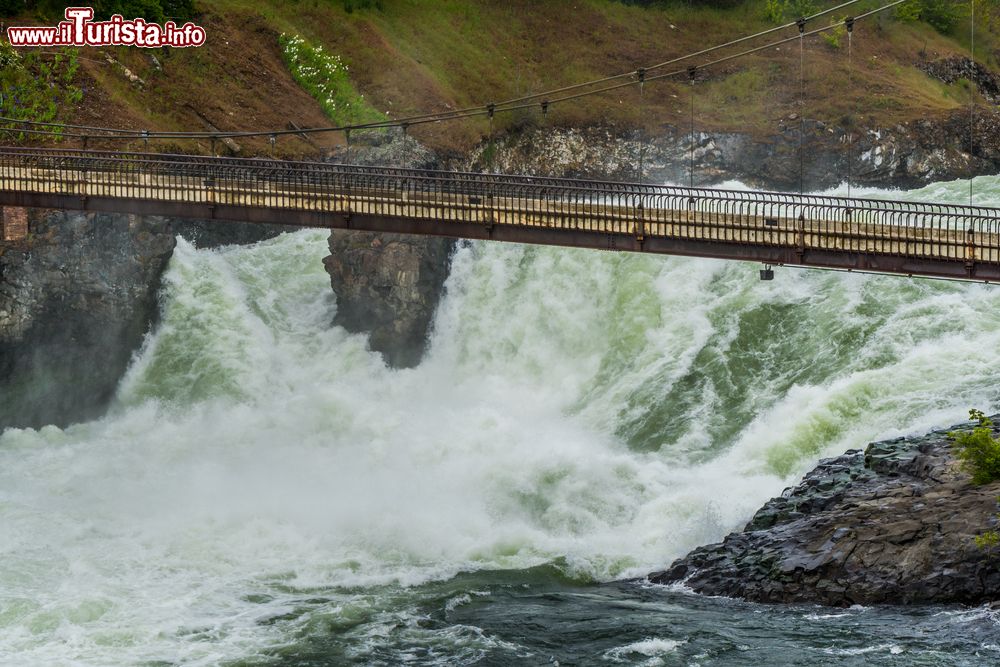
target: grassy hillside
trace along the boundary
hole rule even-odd
[[[60,98],[57,116],[65,122],[177,130],[205,130],[209,123],[223,130],[285,127],[289,120],[303,126],[466,107],[630,70],[793,19],[799,11],[829,7],[836,3],[787,0],[625,2],[613,0],[336,0],[196,0],[193,19],[205,26],[209,37],[204,48],[155,52],[159,68],[143,49],[79,49],[73,83],[83,94]],[[742,129],[765,135],[792,112],[838,124],[852,114],[863,123],[882,124],[945,113],[968,102],[967,81],[945,86],[917,69],[918,62],[967,52],[967,6],[942,0],[922,0],[906,21],[894,12],[858,23],[854,38],[854,85],[848,77],[846,35],[809,38],[805,45],[805,106],[798,108],[798,45],[791,44],[707,70],[694,87],[699,128]],[[687,128],[691,87],[683,79],[648,83],[641,98],[635,87],[554,107],[545,120],[536,110],[497,116],[497,130],[528,123],[583,124],[604,123],[655,130],[672,124]],[[489,127],[483,119],[414,128],[417,137],[438,148],[462,149],[481,139]],[[977,49],[980,60],[995,69],[995,0],[978,5]],[[316,152],[316,147],[300,139],[279,140],[277,152],[290,155]],[[50,23],[43,9],[19,11],[23,22]],[[244,151],[267,153],[267,141],[248,141]],[[323,149],[343,141],[342,135],[315,138]],[[855,14],[882,3],[867,0],[850,9]],[[143,86],[127,79],[123,66],[144,81]],[[914,19],[920,12],[939,27]],[[932,9],[955,21],[950,27]],[[65,84],[53,75],[52,90]],[[206,143],[186,150],[208,150]]]

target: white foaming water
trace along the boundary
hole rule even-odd
[[[984,286],[780,269],[773,284],[755,281],[756,265],[495,244],[463,244],[457,252],[426,360],[416,369],[393,372],[365,348],[365,339],[328,326],[336,307],[320,259],[325,252],[325,233],[304,230],[251,247],[199,252],[180,240],[164,284],[162,321],[135,361],[107,418],[67,429],[9,430],[0,438],[0,664],[132,664],[158,661],[208,665],[243,657],[393,613],[400,603],[384,586],[444,579],[464,570],[523,568],[555,560],[571,576],[601,580],[647,573],[696,545],[718,539],[823,456],[864,445],[871,438],[954,423],[970,407],[995,408],[1000,376],[1000,291]],[[476,647],[494,641],[461,627],[446,642]],[[916,194],[962,200],[965,185],[957,182]],[[980,200],[1000,200],[1000,178],[980,179]]]
[[[605,653],[605,659],[612,662],[636,664],[635,658],[640,657],[648,658],[637,664],[647,667],[653,667],[664,664],[661,656],[667,655],[676,651],[679,646],[686,643],[678,640],[657,638],[650,638],[610,650]]]

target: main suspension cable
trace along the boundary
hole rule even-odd
[[[803,148],[804,140],[805,123],[804,114],[805,109],[804,96],[805,92],[804,81],[804,35],[806,23],[806,19],[800,18],[797,23],[799,32],[799,81],[800,85],[799,90],[798,110],[799,122],[799,143],[798,147],[799,159],[799,190],[800,196],[804,191],[804,152]]]
[[[688,69],[690,84],[690,139],[689,162],[689,185],[693,190],[694,186],[694,159],[695,145],[695,92],[694,88],[697,69],[693,66]]]
[[[851,198],[852,182],[852,178],[853,144],[854,140],[853,133],[855,120],[852,114],[848,116],[848,148],[847,171],[847,197]],[[853,35],[854,19],[851,17],[847,17],[845,25],[846,25],[848,40],[848,67],[849,87],[850,93],[854,95],[853,49],[852,47],[853,41]]]
[[[978,86],[976,79],[977,76],[975,58],[975,0],[969,0],[970,8],[970,65],[969,108],[969,151],[970,161],[969,184],[969,204],[973,206],[974,188],[974,172],[972,168],[972,159],[974,155],[974,146],[975,132],[974,128],[975,118],[975,99]]]

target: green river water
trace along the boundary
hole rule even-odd
[[[963,420],[969,407],[1000,407],[1000,287],[778,268],[775,282],[758,282],[753,264],[482,243],[460,244],[424,362],[412,370],[390,370],[366,348],[366,338],[329,326],[337,305],[320,260],[326,252],[326,233],[306,229],[253,246],[204,251],[180,241],[162,287],[162,320],[139,351],[107,417],[65,429],[7,430],[0,438],[0,665],[331,665],[350,664],[925,665],[1000,664],[999,618],[987,609],[766,607],[629,582],[742,525],[759,506],[826,457],[881,437],[922,431]],[[893,197],[963,200],[966,183],[945,183]],[[1000,177],[977,178],[978,202],[1000,205]]]

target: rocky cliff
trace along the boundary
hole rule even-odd
[[[109,404],[133,354],[157,318],[157,297],[160,281],[179,234],[204,247],[234,242],[252,242],[280,232],[282,228],[235,224],[207,227],[206,223],[154,217],[29,210],[29,239],[11,244],[0,244],[0,378],[0,428],[67,424],[100,416]]]
[[[655,583],[682,583],[697,592],[765,602],[813,602],[841,606],[856,604],[960,603],[975,604],[1000,600],[1000,557],[975,545],[973,537],[995,526],[1000,482],[976,487],[953,459],[945,430],[923,436],[880,442],[822,462],[797,485],[767,503],[740,532],[729,534],[722,543],[700,547],[665,570],[649,577]]]
[[[693,136],[688,128],[668,127],[658,136],[646,137],[635,131],[611,127],[569,128],[535,128],[499,139],[494,152],[481,151],[460,166],[470,169],[491,169],[500,172],[630,181],[640,181],[639,165],[644,183],[691,183],[691,145],[694,140],[693,183],[699,187],[735,179],[760,189],[798,191],[801,182],[806,191],[829,189],[849,180],[855,185],[886,187],[917,187],[932,182],[1000,171],[1000,112],[979,109],[970,144],[969,111],[887,127],[874,127],[856,130],[850,137],[844,128],[811,119],[800,121],[794,113],[778,122],[771,135],[759,139],[743,133],[695,131]],[[803,128],[803,160],[799,160],[799,125]]]
[[[452,240],[337,230],[331,234],[329,245],[331,254],[323,260],[336,293],[338,306],[334,322],[353,332],[369,332],[369,348],[382,353],[388,365],[397,368],[413,367],[419,363],[426,346],[431,323],[447,274]]]
[[[0,386],[0,427],[60,425],[98,416],[110,400],[119,379],[155,315],[158,283],[174,246],[174,237],[164,222],[119,215],[88,215],[70,212],[41,213],[30,212],[31,237],[27,242],[6,248],[0,258],[0,376],[5,380]]]
[[[334,323],[352,332],[369,334],[369,348],[381,354],[389,366],[396,368],[414,367],[419,363],[426,347],[432,320],[448,274],[450,256],[455,242],[451,239],[362,232],[347,230],[332,230],[329,241],[330,255],[323,259],[338,301]],[[396,132],[357,133],[354,146],[343,149],[333,157],[335,161],[358,165],[387,165],[410,168],[441,168],[438,156],[411,138]]]

